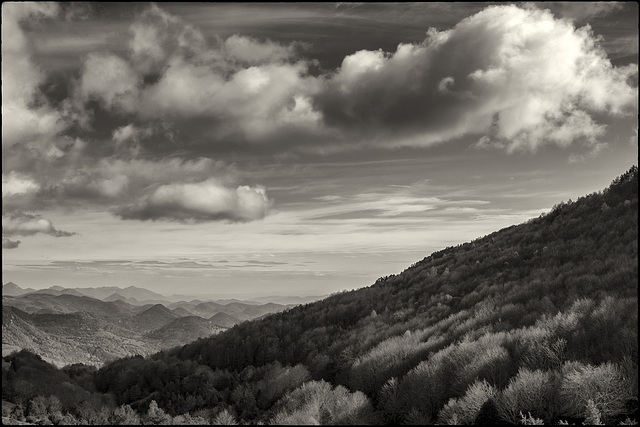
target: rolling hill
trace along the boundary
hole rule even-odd
[[[219,326],[228,328],[233,326],[241,322],[238,318],[235,317],[223,312],[219,312],[209,318],[210,321]]]
[[[221,326],[215,322],[209,319],[204,319],[200,317],[192,315],[176,318],[163,326],[145,334],[144,337],[151,340],[156,340],[162,343],[165,348],[182,345],[186,342],[194,341],[200,338],[204,338],[220,332],[229,327]]]
[[[219,310],[225,309],[226,305],[214,303],[204,303],[198,300],[165,305],[152,303],[140,305],[137,300],[115,293],[101,300],[82,295],[76,296],[74,290],[67,292],[56,287],[42,292],[21,292],[17,285],[7,283],[6,289],[18,296],[3,295],[3,326],[3,354],[22,349],[33,351],[57,366],[62,366],[73,363],[83,363],[99,366],[109,360],[136,354],[148,355],[163,349],[184,344],[219,332],[245,320],[256,318],[267,313],[281,311],[285,306],[254,303],[237,303],[230,310],[236,312],[251,306],[255,311],[247,315],[240,313],[238,317],[227,315]],[[205,316],[197,317],[188,309],[202,304],[209,310],[200,310]],[[212,321],[207,314],[214,312]],[[104,294],[108,291],[103,288],[100,292]],[[137,304],[126,302],[134,300]]]

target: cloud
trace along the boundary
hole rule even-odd
[[[40,185],[28,177],[12,171],[8,175],[2,174],[2,194],[3,198],[9,196],[33,193],[40,189]]]
[[[400,145],[429,145],[469,134],[486,135],[499,146],[511,150],[534,150],[541,145],[550,143],[563,146],[578,142],[595,145],[605,128],[594,120],[596,114],[621,115],[634,114],[637,101],[637,88],[633,82],[637,74],[637,64],[614,68],[588,26],[576,29],[570,21],[557,19],[548,11],[509,5],[489,7],[463,20],[450,30],[442,31],[430,29],[426,40],[421,44],[400,44],[394,53],[362,50],[346,57],[335,74],[327,79],[325,87],[315,98],[315,104],[322,112],[327,124],[347,130],[356,129],[364,135],[381,135],[389,130],[405,135]]]
[[[79,85],[80,95],[86,99],[96,98],[102,101],[109,108],[116,108],[131,112],[135,107],[135,103],[138,93],[139,77],[127,61],[113,54],[90,54],[85,60]]]
[[[183,221],[188,220],[202,221],[215,220],[226,220],[242,222],[265,218],[270,204],[263,187],[239,186],[235,189],[223,186],[214,178],[209,180],[197,183],[163,185],[159,187],[151,194],[135,205],[127,206],[115,210],[115,214],[123,219],[154,220],[162,219]]]
[[[60,113],[50,106],[39,90],[39,85],[45,80],[45,75],[33,61],[32,57],[33,47],[23,31],[22,26],[25,22],[33,22],[57,16],[59,7],[54,3],[25,2],[2,3],[2,81],[11,83],[4,83],[2,89],[2,148],[27,141],[36,140],[43,136],[48,137],[56,134],[62,130],[65,126],[63,118]]]
[[[155,74],[160,73],[170,58],[176,56],[213,64],[219,57],[219,53],[215,50],[208,49],[206,41],[201,32],[181,19],[166,12],[153,3],[151,6],[138,15],[130,28],[130,32],[133,36],[129,43],[129,49],[134,67],[143,74]]]
[[[304,45],[236,34],[226,38],[205,37],[197,28],[153,5],[134,18],[127,43],[120,50],[89,53],[81,58],[81,67],[66,74],[74,79],[58,98],[49,94],[64,76],[48,76],[36,64],[32,37],[40,19],[62,18],[66,12],[53,4],[3,3],[3,79],[11,84],[3,85],[3,195],[7,212],[30,212],[53,206],[98,206],[127,219],[213,220],[246,221],[263,218],[269,211],[269,199],[260,183],[243,181],[233,166],[210,158],[230,148],[235,159],[246,159],[246,153],[283,153],[296,157],[298,150],[335,151],[432,145],[469,135],[478,147],[516,151],[533,151],[546,144],[573,148],[576,144],[590,153],[600,152],[610,119],[635,113],[637,101],[637,65],[613,67],[600,46],[602,42],[588,27],[576,29],[572,22],[533,7],[491,6],[443,31],[431,29],[423,43],[401,43],[395,51],[360,50],[344,57],[339,68],[329,72],[301,55]],[[375,211],[394,215],[401,212],[386,208]],[[409,213],[418,206],[398,205]]]
[[[34,235],[39,233],[49,235],[55,237],[65,237],[74,235],[75,233],[57,230],[50,221],[39,216],[22,213],[14,213],[10,215],[3,215],[2,220],[2,231],[3,235],[11,236],[15,235],[26,236]]]
[[[2,249],[14,249],[20,246],[21,241],[19,240],[13,240],[5,239],[3,236],[2,241]]]
[[[238,181],[234,168],[226,165],[222,162],[203,157],[191,160],[186,160],[178,157],[155,160],[110,157],[94,161],[77,162],[76,167],[65,170],[59,178],[45,187],[41,198],[49,198],[59,205],[68,205],[92,203],[109,206],[120,206],[131,203],[147,196],[160,186],[172,184],[187,184],[215,178],[222,185],[230,186]]]
[[[140,127],[133,124],[127,124],[129,125],[119,127],[114,130],[112,134],[112,139],[115,143],[116,148],[116,152],[120,155],[136,157],[140,155],[142,148],[142,141],[152,136],[157,131],[151,126]]]
[[[111,157],[95,160],[79,155],[74,158],[70,148],[59,161],[57,170],[52,167],[39,174],[35,171],[33,177],[12,172],[3,176],[3,199],[5,212],[40,209],[51,206],[80,207],[92,206],[106,208],[121,218],[132,219],[166,219],[208,221],[226,220],[244,222],[262,218],[269,212],[270,202],[263,187],[245,185],[234,167],[210,158],[201,157],[189,160],[177,157],[154,160]],[[139,129],[124,127],[119,129],[116,138],[126,143]],[[7,230],[15,228],[15,222],[34,218],[19,216],[15,220],[7,222]],[[45,232],[48,226],[42,221],[34,225],[30,221],[22,226],[37,226]]]
[[[622,2],[608,1],[610,2],[544,2],[537,5],[541,8],[549,9],[556,15],[560,17],[570,19],[576,21],[584,21],[591,18],[599,16],[604,16],[616,11],[622,9],[624,3]]]
[[[79,85],[82,99],[99,99],[109,110],[145,121],[160,120],[188,134],[199,134],[203,147],[227,140],[322,149],[312,142],[321,141],[344,148],[373,144],[381,146],[428,146],[468,135],[486,137],[484,145],[514,151],[533,151],[546,143],[564,147],[580,143],[590,149],[599,143],[607,127],[598,121],[605,115],[619,116],[633,114],[637,100],[636,86],[637,64],[614,68],[589,26],[576,29],[571,21],[557,18],[548,10],[510,5],[491,6],[461,21],[448,31],[429,29],[427,38],[420,44],[400,43],[395,52],[363,49],[345,57],[337,71],[312,75],[309,70],[316,63],[298,58],[298,47],[236,34],[210,42],[194,27],[154,5],[137,17],[131,27],[132,38],[126,58],[107,53],[87,56]],[[126,135],[113,133],[116,140]],[[302,144],[302,131],[308,136]]]
[[[234,35],[225,40],[215,40],[210,44],[197,29],[153,5],[136,18],[132,26],[128,54],[125,58],[111,53],[89,54],[85,60],[78,84],[77,97],[79,102],[86,105],[90,99],[99,100],[104,107],[119,115],[131,115],[143,120],[158,120],[168,122],[188,132],[193,132],[193,122],[198,120],[207,122],[205,134],[213,140],[230,137],[256,141],[288,129],[313,131],[318,129],[320,115],[312,109],[311,96],[320,88],[316,78],[308,75],[308,67],[312,62],[296,59],[296,52],[303,44],[293,43],[286,46],[270,40],[261,41],[247,36]]]
[[[253,65],[263,63],[271,63],[285,61],[295,56],[295,45],[284,46],[278,43],[269,40],[262,42],[250,37],[241,35],[234,35],[224,40],[224,53],[230,58],[235,59]]]

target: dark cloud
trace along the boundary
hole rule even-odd
[[[18,247],[20,245],[21,241],[17,240],[18,241],[13,241],[3,237],[2,240],[2,248],[5,249],[14,249]]]

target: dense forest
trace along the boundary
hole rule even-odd
[[[469,242],[433,253],[398,274],[378,279],[371,287],[335,294],[323,300],[295,307],[256,321],[243,322],[219,334],[143,358],[139,356],[118,360],[99,368],[77,364],[57,369],[29,351],[14,352],[2,360],[3,422],[53,424],[559,424],[633,424],[638,418],[638,169],[634,166],[603,191],[558,204],[547,214]]]

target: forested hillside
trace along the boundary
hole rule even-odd
[[[146,358],[139,357],[117,360],[96,371],[78,364],[58,371],[26,352],[14,353],[3,361],[3,413],[18,419],[80,420],[90,423],[180,423],[363,424],[390,423],[413,424],[443,423],[447,424],[546,423],[620,423],[638,419],[638,251],[638,170],[635,166],[615,180],[608,189],[556,205],[548,214],[475,240],[431,254],[399,274],[382,278],[368,288],[333,295],[325,299],[234,326],[225,332]],[[53,379],[65,385],[59,389],[34,385]]]

